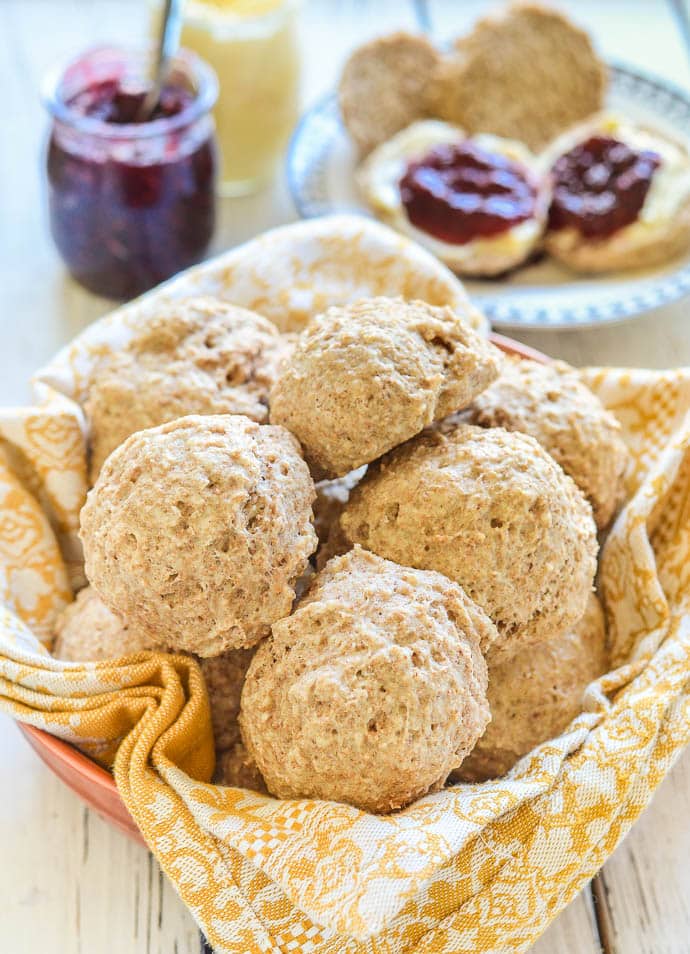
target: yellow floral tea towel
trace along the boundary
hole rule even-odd
[[[146,839],[218,954],[265,952],[324,954],[390,954],[524,951],[599,868],[634,821],[690,736],[690,369],[667,372],[604,370],[584,372],[586,380],[620,419],[634,460],[628,483],[629,500],[603,547],[600,576],[616,668],[588,689],[584,711],[562,736],[536,748],[503,779],[478,785],[457,785],[425,798],[396,815],[376,818],[344,805],[313,801],[286,801],[212,785],[213,751],[207,700],[198,667],[185,657],[143,653],[109,663],[79,665],[54,660],[45,649],[55,616],[69,598],[68,579],[79,579],[78,514],[85,491],[84,423],[78,404],[90,363],[128,337],[141,311],[168,297],[210,292],[289,316],[289,328],[325,304],[373,291],[452,302],[462,297],[462,287],[437,264],[379,226],[348,218],[285,228],[188,274],[92,327],[38,376],[36,408],[0,414],[0,708],[68,740],[113,770],[120,793]],[[343,255],[342,228],[348,226],[347,255]]]

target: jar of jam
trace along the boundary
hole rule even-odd
[[[215,219],[216,144],[212,111],[217,95],[217,80],[212,70],[195,55],[182,50],[174,61],[155,111],[148,118],[140,113],[147,87],[147,55],[100,47],[87,53],[46,84],[45,101],[53,121],[48,145],[47,164],[50,227],[55,242],[71,275],[88,290],[112,299],[128,300],[202,259],[212,237]]]

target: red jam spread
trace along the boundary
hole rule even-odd
[[[116,79],[92,83],[65,101],[69,119],[55,121],[48,147],[49,204],[52,235],[73,277],[88,289],[100,295],[119,300],[132,298],[198,261],[207,248],[215,226],[215,142],[211,117],[190,114],[189,124],[184,123],[184,113],[194,102],[194,93],[180,85],[166,86],[154,114],[146,122],[137,121],[145,90],[131,89]],[[110,127],[106,136],[93,129],[93,119]]]
[[[637,152],[624,143],[609,137],[594,135],[559,158],[553,167],[554,192],[549,214],[550,229],[574,228],[584,237],[596,239],[606,238],[622,228],[635,222],[643,205],[651,184],[652,177],[661,162],[660,156],[652,151]]]
[[[460,143],[438,145],[420,159],[409,163],[399,185],[402,202],[410,222],[417,228],[449,244],[465,244],[473,240],[497,236],[534,215],[537,191],[524,166],[501,155],[481,148],[468,140]]]
[[[86,117],[94,118],[106,123],[125,124],[142,122],[139,114],[145,98],[145,90],[130,89],[116,80],[105,80],[86,88],[78,93],[68,101],[68,106],[73,112]],[[194,98],[191,92],[179,86],[166,85],[161,91],[160,99],[147,121],[178,115],[184,109],[190,106]]]

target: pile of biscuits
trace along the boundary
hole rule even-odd
[[[520,0],[491,13],[442,51],[424,36],[401,32],[376,38],[354,51],[343,68],[338,90],[342,120],[360,155],[357,180],[364,201],[379,218],[426,246],[458,274],[483,278],[502,275],[547,254],[575,272],[593,273],[652,266],[670,259],[690,246],[690,161],[687,144],[630,117],[603,111],[609,73],[587,34],[554,8]],[[504,180],[507,170],[530,195],[529,211],[483,230],[470,222],[493,196],[495,209],[515,199]],[[422,164],[426,178],[415,201],[425,203],[421,215],[406,193],[406,176]],[[456,236],[463,217],[470,234]],[[450,233],[443,219],[456,219]]]
[[[307,797],[341,801],[377,814],[397,810],[450,782],[482,780],[502,774],[538,743],[559,733],[581,709],[584,688],[606,670],[605,626],[593,588],[599,537],[621,505],[628,456],[617,422],[568,366],[508,358],[470,327],[475,314],[398,298],[371,298],[333,307],[309,321],[299,335],[283,335],[262,316],[211,298],[196,298],[150,307],[132,338],[119,352],[103,352],[93,368],[83,406],[90,434],[92,486],[80,518],[88,585],[58,621],[54,654],[69,661],[103,660],[151,649],[193,654],[199,659],[208,687],[217,754],[217,781],[289,798]]]

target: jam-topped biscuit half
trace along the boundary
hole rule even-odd
[[[469,136],[459,127],[436,120],[422,120],[413,124],[376,149],[363,164],[358,174],[359,189],[371,208],[388,223],[426,247],[457,273],[468,276],[490,276],[504,273],[523,263],[536,249],[544,231],[550,200],[550,178],[543,175],[537,160],[522,143],[490,135]]]
[[[552,178],[553,192],[545,245],[549,253],[574,270],[593,273],[650,266],[671,258],[690,245],[690,156],[682,145],[671,140],[663,133],[614,114],[601,114],[556,140],[545,152],[543,161]]]

